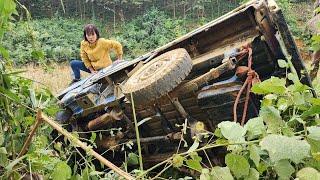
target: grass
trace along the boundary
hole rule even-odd
[[[63,63],[61,64],[53,64],[51,65],[47,68],[40,66],[28,64],[25,68],[21,68],[26,71],[23,75],[25,77],[31,79],[35,82],[34,84],[35,88],[43,87],[44,86],[50,90],[54,95],[56,95],[67,87],[71,81],[71,69],[68,63]],[[84,72],[85,73],[81,73],[83,78],[89,74]]]

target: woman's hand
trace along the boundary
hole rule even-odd
[[[124,61],[121,59],[116,59],[118,60],[114,61],[112,65],[116,65]]]

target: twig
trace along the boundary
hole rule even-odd
[[[90,147],[85,144],[61,127],[62,126],[58,124],[54,121],[50,119],[46,116],[42,114],[41,115],[42,119],[51,126],[59,132],[69,139],[70,142],[75,144],[79,146],[86,151],[86,153],[93,156],[97,159],[102,163],[108,167],[113,170],[121,176],[125,178],[125,179],[132,180],[134,179],[131,175],[127,173],[106,159],[96,152]]]
[[[46,145],[48,146],[44,149],[47,150],[54,142],[55,144],[55,142],[61,135],[60,133],[54,140],[53,139],[49,145]]]
[[[29,172],[31,180],[33,180],[32,171],[30,161],[29,157],[28,159],[29,168]]]
[[[41,111],[39,109],[38,113],[37,111],[36,122],[34,126],[26,140],[23,146],[21,151],[20,152],[17,158],[19,158],[25,154],[26,153],[32,139],[32,138],[34,135],[37,129],[41,123],[42,121],[41,115]]]
[[[88,161],[86,159],[76,147],[74,147],[76,151],[81,157],[84,161],[85,165],[86,163],[91,169],[92,167]],[[78,164],[81,165],[83,164]]]
[[[136,133],[137,142],[139,157],[140,170],[143,171],[142,156],[141,150],[140,139],[139,131],[136,117],[135,107],[132,93],[130,93],[131,99],[132,108],[134,121],[135,125],[135,129]]]
[[[168,169],[172,166],[172,163],[171,163],[162,170],[155,176],[150,180],[153,180],[155,179],[158,178],[158,176],[159,176]],[[167,165],[167,164],[166,163],[166,165]]]
[[[213,166],[210,159],[207,154],[205,150],[203,150],[203,151],[205,155],[208,160],[211,167],[212,169],[213,167]]]

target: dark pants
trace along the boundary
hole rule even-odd
[[[71,68],[73,73],[73,78],[76,80],[80,80],[80,70],[90,73],[90,70],[87,68],[85,66],[83,62],[84,61],[78,60],[72,60],[70,63]]]

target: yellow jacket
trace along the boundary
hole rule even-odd
[[[81,58],[87,68],[92,67],[94,68],[92,69],[98,70],[106,67],[112,64],[112,61],[109,53],[111,49],[115,50],[116,53],[118,57],[122,56],[123,52],[122,50],[122,46],[119,42],[112,40],[108,40],[103,38],[99,38],[94,44],[90,44],[89,42],[84,40],[81,42],[80,53]]]

